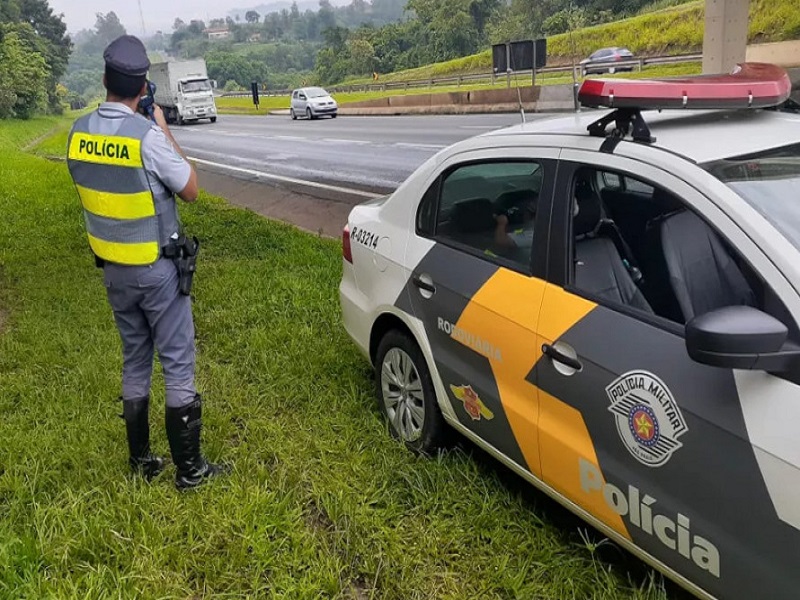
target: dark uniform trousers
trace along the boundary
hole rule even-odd
[[[164,374],[167,406],[176,408],[188,405],[196,399],[196,389],[194,385],[195,367],[194,328],[190,296],[179,293],[177,267],[172,259],[162,258],[150,266],[124,266],[108,263],[104,266],[104,282],[122,343],[123,351],[122,391],[124,400],[133,400],[150,396],[154,351],[157,350]]]

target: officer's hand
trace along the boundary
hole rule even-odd
[[[155,121],[163,130],[168,130],[168,125],[164,113],[160,106],[154,105],[153,107],[154,111],[153,113]]]
[[[496,222],[499,227],[506,228],[509,223],[509,219],[507,215],[504,214],[500,214],[495,216]]]

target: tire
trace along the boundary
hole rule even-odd
[[[338,117],[337,113],[333,113],[332,115],[331,113],[331,118],[334,119]]]
[[[176,118],[176,122],[178,126],[182,126],[186,123],[185,122],[182,116],[178,113]]]
[[[293,108],[290,108],[290,116],[292,120],[297,120],[297,116],[294,111]]]
[[[217,117],[211,117],[210,120],[211,123],[216,123],[217,119]]]
[[[379,407],[388,424],[392,436],[402,441],[414,453],[428,455],[445,446],[446,442],[446,424],[439,408],[430,373],[424,356],[418,345],[406,334],[397,330],[391,330],[381,340],[376,354],[375,374]]]
[[[314,118],[313,112],[312,111],[310,107],[309,106],[306,110],[306,115],[308,120],[313,120]]]

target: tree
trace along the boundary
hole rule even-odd
[[[245,19],[248,23],[255,24],[259,22],[261,17],[257,11],[253,10],[248,10],[245,14]]]
[[[48,98],[48,83],[51,78],[51,73],[44,55],[26,41],[37,35],[29,23],[19,23],[0,26],[0,101],[0,118],[15,117],[28,120],[36,111],[43,109]],[[53,90],[54,96],[56,92],[55,86]]]
[[[189,25],[186,29],[191,36],[198,37],[202,36],[206,28],[205,23],[201,20],[191,20]]]
[[[126,30],[119,20],[115,12],[111,11],[106,14],[96,13],[96,18],[95,29],[100,45],[104,48],[109,44],[118,38],[126,34]]]
[[[159,30],[153,35],[149,38],[143,41],[145,42],[147,49],[156,52],[165,50],[167,46],[167,40],[162,31]]]
[[[347,44],[349,56],[348,67],[348,73],[352,74],[361,75],[369,74],[373,72],[376,65],[376,59],[374,47],[368,40],[362,39],[350,39]]]
[[[343,53],[346,49],[346,44],[349,37],[349,29],[342,27],[333,27],[322,31],[326,46],[330,48],[335,52]]]
[[[26,40],[26,45],[34,48],[44,57],[49,75],[47,86],[49,106],[55,113],[61,110],[59,99],[55,92],[58,79],[65,73],[72,49],[72,42],[66,32],[66,26],[61,15],[55,15],[46,0],[0,0],[0,23],[27,24],[32,28],[30,32],[26,30],[18,30],[19,35]]]
[[[320,23],[320,30],[323,31],[336,26],[336,19],[334,9],[329,0],[319,0],[319,7],[318,16]]]
[[[249,87],[252,81],[264,82],[268,76],[267,68],[263,62],[252,60],[233,53],[221,51],[214,51],[207,54],[206,59],[210,78],[216,79],[221,87],[226,87],[229,82],[233,81],[240,86]]]

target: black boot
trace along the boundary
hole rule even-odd
[[[210,464],[203,456],[200,449],[202,421],[202,402],[201,395],[197,394],[194,402],[186,406],[178,408],[166,407],[166,429],[173,460],[176,467],[176,487],[180,490],[194,488],[210,478],[227,473],[230,469],[225,465]]]
[[[129,463],[133,471],[141,473],[149,482],[164,470],[164,462],[163,458],[153,455],[150,448],[149,423],[148,419],[149,405],[149,396],[140,399],[128,400],[123,400],[123,412],[121,416],[125,420],[129,450]]]

